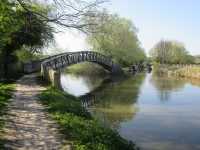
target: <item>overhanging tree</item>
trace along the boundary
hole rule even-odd
[[[95,22],[90,23],[86,22],[85,22],[83,18],[87,17],[92,18],[96,18],[97,14],[97,11],[100,5],[106,2],[108,0],[36,0],[32,1],[28,0],[12,0],[17,4],[18,4],[26,11],[34,15],[39,17],[41,21],[42,21],[55,24],[61,27],[68,28],[73,28],[81,31],[85,33],[91,32],[89,26],[95,26],[99,25]],[[44,6],[48,9],[51,8],[48,14],[49,15],[43,14],[43,12],[39,12],[28,8],[31,5],[35,3],[39,3]]]

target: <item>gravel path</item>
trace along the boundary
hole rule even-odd
[[[59,150],[61,149],[70,150],[71,148],[70,144],[66,144],[66,141],[63,140],[63,135],[59,134],[58,127],[55,122],[51,120],[47,113],[44,111],[44,107],[37,101],[37,96],[41,91],[45,90],[45,88],[37,84],[36,79],[36,74],[26,75],[17,81],[16,90],[14,94],[10,104],[8,108],[8,113],[5,131],[5,139],[6,141],[5,148],[9,150]]]

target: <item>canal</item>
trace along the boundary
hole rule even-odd
[[[180,79],[169,77],[164,77],[153,74],[144,74],[144,73],[124,79],[113,79],[98,77],[77,76],[70,74],[62,74],[61,81],[63,89],[69,93],[81,98],[83,100],[84,104],[94,117],[98,119],[103,125],[115,129],[123,137],[128,140],[130,140],[137,144],[142,150],[186,150],[190,149],[195,150],[200,150],[200,81]]]

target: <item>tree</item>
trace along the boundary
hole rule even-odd
[[[46,22],[40,21],[40,18],[28,12],[23,9],[18,5],[7,0],[3,0],[0,4],[0,25],[1,23],[0,30],[1,28],[0,33],[2,36],[0,36],[0,41],[1,45],[0,46],[1,62],[3,65],[4,78],[8,77],[8,68],[9,64],[14,63],[16,60],[15,51],[19,50],[20,49],[24,46],[28,46],[32,52],[38,52],[38,50],[53,39],[53,30],[51,26]],[[44,12],[48,13],[48,10],[46,10],[42,8],[37,5],[36,5],[29,6],[29,9],[34,10],[40,12],[40,11]]]
[[[22,0],[13,0],[15,3],[20,5],[24,10],[25,11],[30,13],[35,16],[39,17],[41,21],[55,24],[62,27],[67,28],[73,28],[81,31],[86,33],[90,32],[90,28],[88,28],[88,26],[92,26],[94,27],[98,25],[98,24],[94,22],[90,23],[86,23],[83,19],[83,17],[95,18],[96,16],[97,11],[99,7],[102,3],[106,2],[106,0],[89,0],[91,1],[85,0],[36,0],[32,1]],[[31,10],[29,6],[31,6],[36,3],[40,3],[41,6],[42,4],[44,8],[47,9],[51,8],[48,14],[49,15],[47,15],[41,11],[39,12],[32,9]]]
[[[98,22],[99,25],[101,25],[98,31],[99,32],[92,32],[88,37],[88,42],[92,45],[93,49],[98,51],[106,55],[111,57],[117,62],[125,66],[129,65],[135,62],[144,60],[145,58],[145,54],[143,50],[140,46],[140,44],[137,35],[137,30],[133,23],[129,20],[124,18],[122,18],[115,14],[110,14],[106,12],[106,10],[102,11],[104,12],[99,12],[98,17],[95,18],[95,20],[90,18],[89,17],[88,21],[86,17],[87,22]],[[92,27],[90,27],[91,29],[92,31]]]
[[[192,60],[191,55],[188,54],[188,52],[182,43],[175,41],[169,41],[161,40],[150,50],[150,54],[154,61],[156,61],[160,63],[167,64],[176,64],[187,63],[191,63]]]

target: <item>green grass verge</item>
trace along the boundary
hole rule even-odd
[[[100,123],[92,118],[85,108],[83,108],[79,99],[66,93],[53,88],[49,88],[45,91],[39,95],[41,102],[46,106],[48,111],[61,127],[61,132],[65,135],[67,135],[66,139],[72,141],[74,150],[133,150],[137,149],[133,143],[125,140],[116,132],[108,128],[104,128]]]
[[[100,66],[94,63],[86,62],[83,63],[78,64],[70,66],[66,69],[67,74],[68,73],[73,73],[71,74],[81,75],[96,76],[103,76],[108,74],[109,73]]]
[[[0,83],[0,149],[3,149],[3,145],[4,143],[1,137],[2,137],[4,124],[5,124],[3,117],[4,114],[5,116],[6,111],[6,107],[12,95],[12,91],[14,90],[14,84],[4,83]]]

